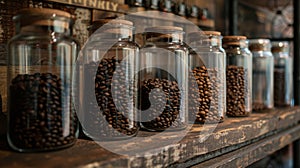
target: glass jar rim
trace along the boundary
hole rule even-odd
[[[289,42],[287,41],[272,41],[271,44],[271,49],[272,53],[287,52],[289,52]]]
[[[234,41],[245,40],[248,38],[245,36],[241,36],[234,35],[230,36],[223,36],[223,41]]]
[[[147,33],[148,32],[163,33],[168,33],[179,32],[183,32],[183,28],[182,27],[170,26],[156,26],[154,27],[149,27],[145,28],[145,32]]]
[[[221,36],[221,32],[217,31],[203,31],[204,34],[210,36]]]

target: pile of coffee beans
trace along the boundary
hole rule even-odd
[[[185,124],[181,121],[181,117],[185,117],[180,115],[180,101],[181,99],[180,94],[180,90],[176,81],[172,81],[167,79],[153,78],[151,79],[143,80],[139,87],[139,93],[140,97],[139,100],[140,102],[139,109],[143,110],[147,110],[147,112],[141,115],[142,120],[141,124],[141,128],[152,131],[162,131],[168,128],[173,129],[181,129],[185,127]]]
[[[70,96],[70,86],[64,82],[54,74],[48,73],[36,73],[31,75],[27,74],[21,74],[16,76],[12,81],[10,87],[10,103],[9,107],[10,115],[9,119],[10,119],[9,131],[10,141],[17,147],[23,149],[34,150],[55,149],[68,146],[75,142],[77,129],[77,120]]]
[[[226,95],[227,95],[226,99],[227,103],[227,108],[226,112],[227,116],[235,117],[240,116],[248,116],[250,112],[251,111],[246,111],[246,103],[245,103],[247,95],[248,95],[246,75],[248,74],[247,73],[243,66],[228,65],[226,69],[226,86],[227,90]]]
[[[189,94],[191,97],[194,93],[198,93],[199,95],[197,98],[197,102],[192,102],[198,104],[198,110],[192,110],[190,109],[189,117],[189,121],[196,123],[215,123],[222,122],[224,117],[221,111],[222,111],[219,104],[223,102],[222,101],[219,96],[222,92],[222,86],[221,88],[222,80],[217,73],[219,73],[218,69],[208,69],[204,66],[200,66],[202,67],[195,67],[193,70],[193,74],[197,84],[197,86],[190,86],[191,90],[190,88]],[[194,100],[193,96],[190,100]],[[194,107],[191,105],[189,105],[189,107]],[[198,87],[198,89],[194,88]]]
[[[121,60],[116,59],[116,57],[112,57],[110,58],[103,58],[99,64],[95,63],[91,63],[86,65],[85,80],[86,85],[85,88],[86,95],[88,98],[87,100],[89,105],[86,117],[85,125],[90,125],[85,129],[90,130],[88,134],[89,134],[95,138],[97,137],[109,139],[118,138],[123,138],[129,136],[135,136],[138,130],[138,126],[136,120],[137,115],[133,107],[134,103],[134,93],[133,85],[127,78],[125,73],[129,71],[127,64],[120,64]],[[97,68],[96,75],[92,72]],[[94,89],[90,86],[94,83]],[[95,98],[96,95],[96,102],[93,101]]]
[[[286,90],[285,81],[285,73],[284,69],[275,68],[274,71],[274,102],[275,106],[286,106],[290,104],[286,104],[285,95],[285,88]]]
[[[252,104],[252,107],[253,111],[259,111],[263,110],[268,109],[263,103],[255,102]]]

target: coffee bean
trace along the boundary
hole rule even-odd
[[[219,70],[212,68],[208,69],[204,66],[196,67],[192,70],[195,83],[191,82],[189,84],[189,121],[196,123],[214,123],[223,122],[224,116],[222,113],[223,109],[219,107],[221,107],[222,100],[220,100],[220,94],[224,94],[223,93],[224,88],[221,87],[223,82],[219,74]],[[196,105],[197,109],[192,109]],[[193,81],[191,78],[189,81]]]
[[[248,96],[250,95],[249,93],[247,77],[246,75],[248,74],[247,70],[243,68],[245,67],[240,66],[230,65],[226,67],[226,76],[227,98],[226,96],[227,104],[227,108],[226,112],[227,116],[234,117],[243,116],[247,116],[249,115],[251,111],[249,111],[250,108],[246,106],[247,99],[252,99]]]
[[[290,97],[288,95],[287,97],[287,92],[290,88],[289,87],[291,86],[288,86],[286,81],[288,80],[286,73],[284,68],[274,68],[274,102],[275,106],[281,107],[286,106],[290,106],[291,104],[291,102],[286,100]],[[289,98],[288,100],[290,100]]]
[[[138,108],[143,111],[147,109],[147,113],[141,113],[142,122],[140,123],[142,128],[149,131],[162,131],[168,128],[173,129],[181,129],[185,128],[185,124],[181,118],[185,116],[179,116],[180,106],[180,101],[181,97],[180,94],[180,90],[177,82],[166,79],[152,78],[141,81],[138,91],[139,99],[139,103]]]
[[[9,123],[9,131],[10,139],[15,146],[22,149],[35,150],[56,149],[75,143],[76,135],[77,120],[70,98],[66,101],[61,101],[69,91],[65,90],[57,81],[58,77],[54,74],[48,73],[36,73],[31,75],[26,74],[24,75],[17,75],[12,81],[10,87],[10,101],[9,110],[10,114]],[[66,125],[68,122],[70,131],[68,136],[63,135],[62,129],[62,125]],[[53,141],[61,142],[66,140],[66,138],[69,138],[64,145],[60,145],[49,142],[55,140]],[[71,111],[63,111],[71,108]],[[65,107],[70,106],[69,108],[62,108]],[[51,139],[47,138],[51,135]],[[71,115],[64,115],[69,114]]]
[[[92,136],[94,138],[110,139],[117,138],[122,138],[136,135],[139,128],[136,119],[136,112],[131,107],[134,103],[134,88],[131,83],[127,78],[126,75],[131,75],[130,65],[126,64],[120,64],[122,60],[121,57],[117,59],[114,55],[113,57],[106,57],[101,60],[100,63],[96,63],[92,62],[86,65],[84,74],[85,78],[85,86],[84,90],[89,106],[85,110],[87,111],[85,123],[85,131],[88,136]],[[95,83],[94,88],[91,86]],[[96,102],[92,101],[96,98]],[[95,76],[95,69],[97,70]]]

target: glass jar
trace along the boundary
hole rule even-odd
[[[89,137],[95,140],[105,141],[110,140],[116,140],[130,138],[136,135],[138,131],[137,118],[135,107],[135,99],[136,101],[135,91],[136,83],[134,79],[134,75],[136,70],[136,61],[139,51],[137,44],[133,42],[133,23],[126,20],[116,19],[110,21],[103,25],[91,36],[90,37],[88,42],[83,49],[82,68],[82,73],[79,72],[80,85],[79,89],[79,93],[82,94],[80,102],[80,107],[79,116],[84,134]]]
[[[292,57],[289,56],[289,43],[286,41],[275,41],[277,42],[272,42],[272,46],[271,50],[274,57],[274,102],[275,106],[290,106],[292,105],[293,95],[293,64]]]
[[[225,49],[226,55],[226,102],[227,100],[226,107],[227,107],[226,111],[226,115],[231,117],[246,116],[250,115],[252,108],[252,94],[251,96],[252,88],[252,54],[248,48],[248,42],[246,36],[224,36],[223,41],[223,48]]]
[[[265,109],[272,109],[274,106],[274,99],[273,95],[274,85],[274,71],[273,73],[274,65],[274,61],[273,56],[271,52],[271,44],[269,39],[253,39],[249,40],[249,48],[253,55],[253,62],[252,66],[253,70],[252,77],[252,110],[257,111]]]
[[[160,10],[164,12],[171,12],[172,10],[172,1],[170,0],[160,0],[159,3],[159,10]]]
[[[194,103],[198,104],[198,110],[190,109],[194,106],[189,104],[189,121],[196,123],[214,123],[223,122],[226,108],[226,84],[225,67],[226,55],[221,42],[222,37],[220,32],[214,31],[204,31],[203,33],[199,32],[194,32],[189,34],[188,39],[190,46],[192,50],[189,55],[189,67],[192,70],[194,78],[196,81],[196,86],[193,85],[193,83],[189,83],[189,88],[193,88],[189,92],[189,98],[195,97],[198,98],[196,102],[189,101],[189,103]]]
[[[71,32],[73,23],[70,14],[61,10],[33,8],[35,9],[22,9],[13,19],[16,24],[16,34],[9,42],[8,47],[9,51],[7,76],[8,86],[8,142],[13,149],[22,152],[42,151],[58,149],[70,146],[75,143],[78,133],[78,125],[71,94],[71,86],[73,66],[75,63],[79,47],[77,43],[71,38]]]
[[[157,10],[159,6],[158,2],[159,4],[159,0],[150,0],[151,2],[150,9]]]
[[[140,70],[138,76],[138,96],[138,108],[140,111],[140,126],[145,130],[152,131],[175,130],[184,129],[187,125],[187,77],[188,71],[186,66],[188,50],[183,43],[183,30],[181,27],[165,26],[161,26],[157,27],[152,27],[145,29],[144,38],[145,44],[141,50],[140,61]]]

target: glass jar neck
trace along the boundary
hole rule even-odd
[[[271,52],[271,45],[269,40],[265,39],[257,39],[259,40],[254,40],[250,41],[249,48],[252,52],[258,52],[262,51]]]
[[[247,40],[235,40],[227,41],[223,40],[223,48],[226,49],[240,48],[241,49],[248,48],[248,44]]]
[[[147,44],[147,42],[154,43],[182,43],[183,41],[183,32],[169,33],[161,33],[151,32],[147,32],[144,34],[144,38]]]
[[[203,36],[198,36],[198,38],[191,38],[190,41],[192,46],[199,47],[212,47],[221,48],[222,46],[222,36],[214,35],[207,36],[205,35],[201,35]]]
[[[95,31],[93,35],[91,36],[92,40],[105,40],[115,40],[117,39],[119,41],[133,41],[133,27],[128,25],[113,25],[105,24],[107,25],[103,25],[102,27]]]
[[[288,42],[272,42],[272,46],[271,49],[272,53],[289,53],[289,46]]]

